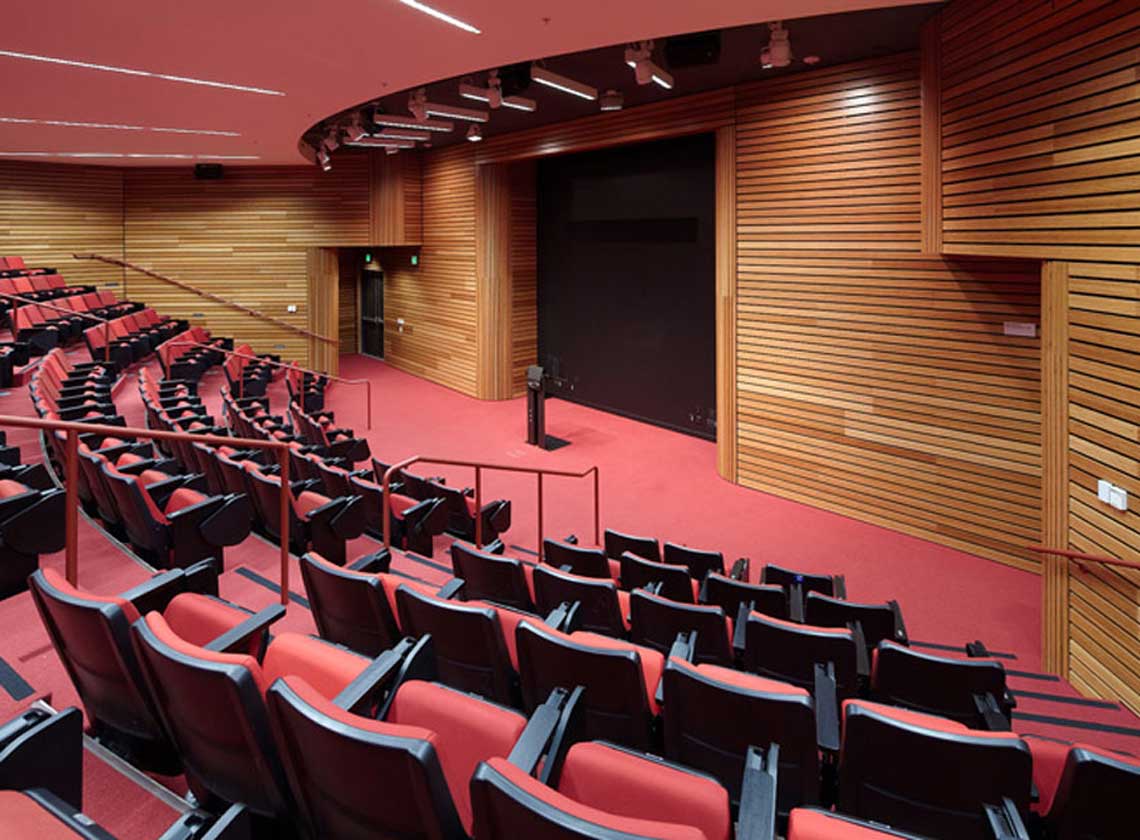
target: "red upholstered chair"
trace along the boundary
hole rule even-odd
[[[215,645],[203,646],[183,637],[160,614],[151,612],[132,625],[132,635],[146,681],[164,725],[182,757],[187,775],[193,782],[225,802],[244,805],[255,815],[276,819],[290,818],[291,797],[271,733],[264,696],[275,680],[284,676],[298,676],[325,697],[336,697],[369,666],[371,660],[315,638],[285,632],[273,638],[261,659],[250,654],[218,651]],[[271,609],[283,614],[280,606]]]
[[[545,539],[543,545],[542,562],[554,567],[580,576],[620,581],[620,564],[618,560],[609,558],[602,550],[582,547],[559,541]]]
[[[1032,762],[1029,746],[1014,733],[978,732],[948,719],[864,701],[848,701],[843,704],[843,740],[839,768],[839,811],[942,840],[984,840],[988,835],[984,806],[1009,799],[1020,813],[1028,813],[1032,783]]]
[[[625,638],[629,632],[630,593],[620,590],[612,578],[584,577],[543,564],[533,567],[532,576],[536,607],[540,613],[548,614],[564,603],[577,603],[576,627],[581,630],[618,638]]]
[[[368,656],[376,656],[395,645],[406,633],[401,630],[397,616],[396,589],[403,584],[433,594],[438,588],[380,571],[336,566],[314,551],[301,557],[302,576],[315,623],[322,638]]]
[[[655,562],[643,559],[628,551],[619,557],[621,587],[626,590],[652,586],[662,596],[676,602],[688,604],[696,603],[699,590],[699,582],[691,577],[684,566]]]
[[[466,488],[462,489],[448,486],[440,480],[429,480],[431,495],[444,499],[448,512],[447,532],[470,543],[476,540],[476,521],[478,516],[482,520],[481,537],[484,544],[492,542],[511,528],[511,501],[502,499],[489,501],[482,504],[481,510],[477,510],[473,490]]]
[[[714,780],[685,768],[602,743],[575,743],[568,751],[557,780],[546,786],[506,759],[490,759],[479,766],[470,784],[474,818],[473,835],[476,840],[503,840],[526,837],[560,840],[588,838],[634,840],[651,837],[660,840],[731,840],[733,829],[727,791]]]
[[[799,572],[771,564],[766,564],[761,571],[760,583],[782,586],[788,594],[789,614],[792,620],[802,622],[804,618],[804,599],[810,592],[817,592],[828,597],[847,598],[844,576],[815,574]]]
[[[441,682],[454,688],[480,695],[496,702],[515,706],[519,705],[518,662],[516,647],[516,629],[521,620],[542,621],[537,616],[486,602],[445,600],[416,586],[401,585],[395,590],[401,629],[409,636],[420,637],[431,634],[438,678]]]
[[[115,596],[100,596],[74,588],[54,569],[37,570],[29,580],[32,597],[52,643],[83,704],[95,736],[113,748],[126,753],[145,766],[170,772],[178,768],[178,761],[159,722],[157,711],[144,683],[129,633],[130,624],[139,618],[140,611],[161,610],[167,624],[181,636],[202,646],[242,625],[252,616],[248,611],[206,593],[217,592],[217,570],[209,563],[186,570],[173,570],[162,573],[133,589]],[[257,652],[264,642],[264,628],[258,627],[230,642],[232,648]]]
[[[715,573],[710,573],[704,580],[698,601],[701,603],[720,606],[730,618],[736,619],[742,604],[748,604],[748,612],[755,612],[781,619],[788,619],[788,607],[787,594],[782,587],[768,584],[752,584]]]
[[[654,538],[631,535],[607,528],[604,533],[603,543],[606,556],[612,559],[618,559],[627,552],[644,559],[654,562],[661,562],[661,555],[658,541]]]
[[[179,487],[165,496],[158,494],[139,477],[129,475],[107,462],[102,465],[102,474],[113,497],[127,535],[134,546],[161,568],[185,567],[203,559],[212,558],[223,564],[224,548],[241,542],[249,535],[249,512],[247,498],[237,495],[211,496],[188,487]]]
[[[65,513],[65,490],[53,486],[43,466],[0,472],[0,503],[0,599],[25,590],[27,578],[38,566],[39,555],[63,550],[65,543],[64,530],[61,526]]]
[[[711,774],[728,790],[735,805],[739,803],[746,755],[750,746],[765,748],[772,743],[779,743],[778,800],[780,813],[785,815],[792,806],[820,802],[820,763],[814,702],[807,691],[797,686],[713,665],[695,665],[672,656],[664,669],[663,713],[664,755],[671,760]]]
[[[803,625],[751,612],[744,623],[742,665],[745,670],[767,677],[792,683],[809,690],[814,690],[816,664],[825,665],[830,662],[834,665],[836,686],[840,698],[853,697],[858,688],[857,649],[855,637],[850,630]],[[736,632],[739,640],[740,632],[738,618]]]
[[[1081,744],[1065,744],[1034,736],[1025,736],[1033,757],[1033,778],[1040,800],[1031,807],[1042,816],[1050,838],[1057,840],[1124,840],[1135,835],[1135,804],[1140,798],[1140,760],[1103,749]]]
[[[872,695],[882,702],[953,719],[972,728],[1008,731],[1015,702],[1007,687],[1004,666],[997,660],[984,658],[954,659],[916,651],[885,640],[873,652],[870,684]]]
[[[464,580],[464,593],[467,598],[475,600],[485,600],[527,612],[536,612],[535,595],[533,579],[536,568],[533,563],[525,563],[517,559],[489,553],[459,541],[454,541],[450,549],[454,574]]]
[[[790,813],[786,840],[928,840],[917,835],[900,831],[879,823],[871,823],[838,813],[827,811],[817,808],[795,808]]]
[[[397,547],[429,557],[433,556],[434,537],[443,533],[446,527],[448,513],[446,503],[441,498],[432,498],[421,501],[398,493],[390,493],[388,514],[391,521],[391,541]]]
[[[434,683],[417,680],[401,683],[382,721],[351,713],[297,677],[289,676],[275,682],[267,694],[273,728],[302,821],[310,837],[345,839],[383,837],[466,838],[473,827],[470,780],[480,762],[509,755],[526,727],[526,718],[513,711]]]
[[[630,594],[630,638],[634,643],[668,654],[680,634],[697,634],[691,654],[691,661],[732,667],[734,663],[732,624],[720,607],[680,603],[639,588]]]
[[[585,737],[612,741],[639,749],[650,749],[653,741],[653,722],[659,710],[655,694],[664,666],[664,658],[658,651],[589,632],[564,633],[535,621],[524,620],[518,624],[516,642],[524,708],[531,711],[557,687],[585,686],[583,698]]]
[[[906,645],[908,641],[901,610],[897,602],[892,600],[882,604],[864,604],[827,596],[816,592],[805,593],[804,604],[804,623],[820,626],[845,627],[856,622],[860,625],[867,648],[872,651],[881,641],[890,641]]]

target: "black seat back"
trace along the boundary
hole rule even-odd
[[[895,612],[897,605],[890,602],[883,604],[866,604],[847,601],[813,592],[805,594],[804,611],[804,622],[819,626],[842,627],[857,621],[862,625],[864,637],[868,648],[874,648],[882,641],[906,642],[905,635],[897,624]]]
[[[364,655],[374,657],[393,646],[402,636],[379,577],[345,569],[337,566],[318,554],[310,552],[302,556],[300,563],[302,575],[313,618],[321,638],[345,646]]]
[[[606,556],[618,560],[625,552],[629,552],[639,557],[659,563],[661,559],[660,549],[657,539],[626,534],[607,528],[604,533],[604,547]]]
[[[532,613],[535,609],[527,584],[522,562],[516,559],[488,553],[456,540],[450,548],[454,574],[465,581],[464,588],[465,597],[470,600],[487,600]]]
[[[838,695],[842,698],[854,696],[857,688],[857,650],[854,636],[849,630],[801,625],[753,613],[747,618],[743,666],[746,670],[775,679],[786,681],[810,691],[814,691],[814,664],[834,663]]]
[[[564,602],[578,603],[576,615],[579,629],[619,638],[624,635],[626,627],[616,584],[609,578],[588,578],[570,574],[546,565],[539,565],[534,570],[534,581],[536,608],[541,614],[548,614]]]
[[[714,664],[730,667],[734,664],[728,621],[720,607],[683,604],[639,589],[632,592],[630,597],[631,619],[631,641],[668,654],[679,633],[697,633],[693,662]]]
[[[584,548],[557,541],[546,539],[543,544],[543,562],[557,568],[570,567],[569,571],[579,576],[607,579],[612,577],[605,553],[600,550]]]
[[[691,604],[695,603],[694,590],[694,582],[685,567],[646,560],[626,551],[620,556],[622,589],[630,590],[660,583],[659,595],[680,603]]]
[[[874,652],[871,679],[871,687],[876,700],[953,719],[971,727],[976,725],[979,715],[973,696],[990,694],[1000,703],[1006,695],[1006,674],[1001,662],[985,659],[952,659],[920,652],[889,642],[881,642]]]
[[[782,587],[768,584],[751,584],[736,580],[720,574],[713,573],[706,578],[703,584],[701,602],[720,606],[729,618],[736,619],[741,603],[752,603],[752,611],[782,619],[788,619],[788,606],[787,593]]]
[[[788,590],[794,582],[801,584],[805,596],[810,592],[817,592],[831,597],[835,596],[835,581],[834,576],[799,572],[771,564],[767,564],[762,568],[761,579],[762,583],[781,586]]]
[[[696,580],[704,580],[707,574],[712,573],[725,574],[724,559],[722,552],[700,550],[669,542],[665,542],[663,559],[665,563],[685,566],[689,570],[689,574]]]

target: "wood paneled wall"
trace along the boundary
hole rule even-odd
[[[942,235],[945,253],[1046,258],[1045,277],[1047,343],[1044,411],[1046,484],[1042,538],[1048,545],[1132,560],[1140,559],[1140,533],[1135,512],[1119,513],[1096,498],[1097,478],[1135,488],[1140,458],[1140,381],[1136,377],[1140,328],[1140,234],[1140,12],[1135,3],[1094,0],[1046,4],[1025,0],[997,4],[976,0],[954,0],[940,14]],[[1064,671],[1077,686],[1090,693],[1119,698],[1140,712],[1140,659],[1133,644],[1140,629],[1140,575],[1102,567],[1082,574],[1062,559],[1046,560],[1044,595],[1045,665]]]
[[[477,396],[483,399],[504,399],[511,396],[511,352],[512,294],[510,269],[511,221],[511,204],[509,170],[507,164],[493,164],[476,167],[476,206],[475,229],[476,263],[477,361]]]
[[[307,310],[307,329],[316,335],[336,337],[338,331],[340,310],[339,301],[339,265],[337,248],[313,247],[306,250]],[[308,338],[308,364],[311,368],[334,375],[339,373],[340,343],[332,343],[314,338]]]
[[[394,366],[473,396],[476,392],[476,332],[475,163],[470,143],[423,155],[423,241],[418,269],[411,267],[409,249],[385,249],[380,258],[385,272],[385,359]],[[404,332],[398,332],[397,318],[405,319]]]
[[[73,284],[106,286],[121,294],[122,269],[102,263],[73,260],[72,253],[91,252],[123,259],[123,179],[121,170],[114,168],[0,161],[0,256],[23,256],[30,266],[52,266]]]
[[[338,324],[341,354],[357,353],[360,348],[360,336],[359,285],[362,256],[358,249],[340,248],[338,256],[338,295],[339,301]]]
[[[419,244],[423,239],[421,156],[411,153],[390,155],[383,151],[371,151],[369,155],[370,223],[369,244],[381,246],[399,246]]]
[[[305,328],[309,323],[306,249],[313,246],[368,245],[368,156],[364,154],[340,155],[330,174],[315,167],[233,168],[220,181],[196,180],[189,168],[126,170],[126,259]],[[273,352],[306,365],[310,360],[308,338],[163,283],[135,274],[126,278],[131,295],[152,304],[168,315],[203,322],[217,334],[242,336],[258,351]],[[296,314],[285,311],[288,304],[298,305]]]

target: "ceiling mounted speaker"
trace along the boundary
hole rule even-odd
[[[209,180],[218,180],[223,178],[224,172],[223,165],[216,163],[197,163],[194,168],[194,176],[196,179]]]
[[[721,51],[721,34],[719,30],[670,37],[665,41],[664,54],[665,63],[669,68],[674,70],[688,67],[712,65],[718,63]]]

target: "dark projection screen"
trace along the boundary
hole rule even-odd
[[[543,160],[538,166],[538,312],[540,364],[568,384],[550,388],[554,395],[707,438],[715,438],[715,223],[714,138],[710,134]]]

